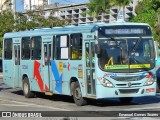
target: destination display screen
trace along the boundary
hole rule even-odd
[[[124,29],[118,28],[120,29],[105,29],[105,34],[143,34],[144,33],[143,29],[138,28],[140,29],[136,28],[138,29],[134,28],[127,29],[129,28],[122,28]]]
[[[135,37],[139,36],[137,37],[144,36],[152,36],[152,33],[150,27],[146,25],[115,25],[113,26],[105,26],[99,27],[98,32],[99,37],[109,36],[110,37]]]

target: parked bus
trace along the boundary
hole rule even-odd
[[[4,36],[3,45],[3,81],[9,86],[15,88],[22,88],[25,97],[29,98],[34,96],[35,92],[42,92],[48,95],[56,94],[73,96],[76,105],[80,106],[87,104],[87,98],[95,99],[108,98],[119,98],[121,102],[125,102],[127,103],[131,102],[134,97],[149,96],[155,96],[156,94],[155,55],[154,42],[150,26],[144,23],[138,23],[117,22],[113,23],[100,23],[88,25],[72,26],[48,28],[44,28],[32,30],[28,30],[19,32],[6,33]]]

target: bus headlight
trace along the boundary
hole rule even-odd
[[[154,82],[154,77],[151,76],[145,83],[145,85],[152,85]]]
[[[100,78],[102,79],[99,79],[100,83],[105,87],[113,87],[113,84],[108,80],[104,78]]]

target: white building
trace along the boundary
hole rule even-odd
[[[115,21],[117,18],[118,10],[116,6],[109,9],[110,12],[107,14],[102,14],[96,17],[92,17],[87,14],[85,16],[83,15],[84,11],[88,10],[87,5],[85,4],[76,4],[66,5],[56,4],[51,6],[45,7],[44,12],[45,10],[45,15],[51,15],[50,12],[54,10],[55,11],[54,16],[58,17],[62,20],[69,19],[71,20],[71,25],[76,25],[89,23],[100,22],[107,22]],[[127,6],[126,6],[124,11],[123,11],[125,15],[125,19],[126,21],[133,15],[135,15],[135,6],[137,5],[138,1],[139,0],[132,0],[134,1]]]
[[[4,4],[6,0],[0,0],[0,13],[2,10],[6,10],[11,9],[12,6],[11,5],[12,0],[11,1],[11,2],[6,3],[8,4]]]
[[[24,0],[24,11],[32,10],[39,9],[37,8],[41,7],[45,5],[49,5],[50,4],[50,0]]]

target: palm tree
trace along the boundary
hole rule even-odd
[[[100,14],[107,13],[109,12],[110,4],[109,5],[110,1],[111,0],[90,0],[88,4],[87,5],[89,10],[85,12],[88,14],[92,17],[98,17]]]
[[[122,8],[123,10],[123,19],[125,19],[125,15],[124,10],[125,12],[125,6],[129,5],[133,0],[112,0],[113,2],[112,6],[113,5],[116,5],[118,8],[118,13],[119,13]],[[118,18],[118,14],[117,15],[117,20]]]

